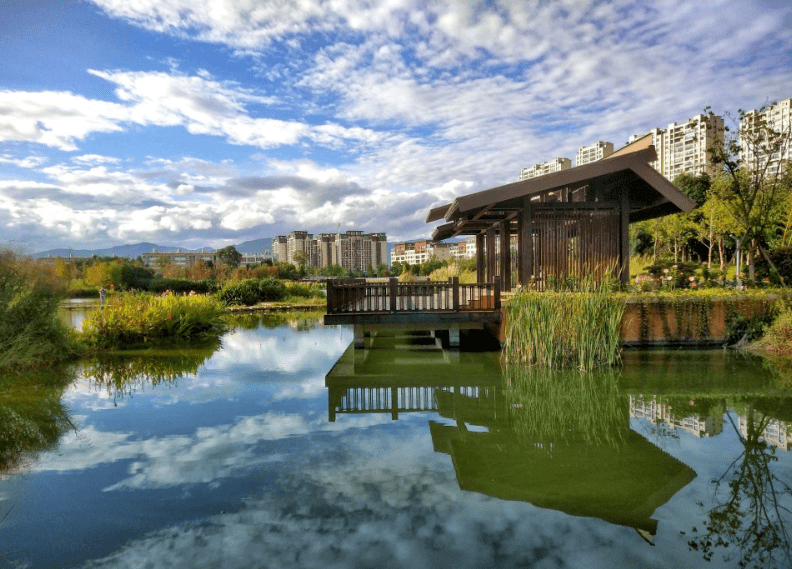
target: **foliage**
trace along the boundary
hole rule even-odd
[[[215,298],[204,296],[180,296],[172,294],[157,296],[138,294],[122,294],[114,298],[102,309],[98,309],[88,314],[83,322],[81,338],[88,346],[105,349],[127,349],[193,342],[203,342],[217,339],[228,328],[223,319],[223,307]]]
[[[272,278],[266,278],[264,279],[245,279],[241,281],[229,281],[217,294],[218,300],[228,306],[238,305],[251,306],[261,302],[282,300],[286,295],[286,286],[281,282]]]
[[[535,365],[547,367],[576,367],[582,370],[589,370],[601,365],[612,365],[620,362],[620,327],[626,301],[589,277],[582,282],[576,291],[546,292],[520,291],[506,306],[506,336],[504,353],[507,362],[514,365]]]
[[[699,206],[703,205],[707,200],[711,184],[711,179],[707,173],[703,173],[697,176],[687,173],[681,173],[673,181],[674,185],[695,202]]]
[[[18,371],[26,368],[48,364],[74,355],[77,349],[72,332],[60,319],[57,313],[59,303],[66,296],[63,281],[55,275],[54,268],[44,267],[32,260],[19,257],[12,250],[0,250],[0,371]]]
[[[792,247],[778,247],[767,252],[775,268],[772,268],[765,258],[761,257],[756,260],[756,280],[761,281],[765,280],[775,285],[781,284],[781,276],[786,284],[792,283]]]
[[[659,280],[660,287],[668,289],[683,288],[696,288],[699,286],[696,274],[700,269],[698,264],[694,263],[674,262],[671,260],[663,260],[656,264],[644,267],[644,271],[648,273]],[[701,275],[705,280],[709,280],[708,268],[705,263],[701,269],[706,273]]]
[[[242,254],[236,250],[235,246],[230,246],[217,250],[216,253],[217,258],[221,262],[233,268],[238,267],[242,259]]]
[[[751,348],[759,351],[792,356],[792,302],[786,301],[782,301],[779,306],[774,319],[767,325],[765,335],[760,339]]]
[[[188,294],[192,292],[202,294],[209,294],[215,292],[217,288],[217,283],[213,280],[194,281],[187,279],[172,279],[159,277],[151,280],[147,289],[143,289],[155,293],[163,293],[167,291],[178,293]]]
[[[451,263],[440,268],[432,272],[429,276],[430,280],[435,281],[447,281],[452,277],[459,277],[460,283],[477,283],[477,275],[475,271],[475,265],[473,270],[465,269],[465,265],[458,263]]]
[[[309,298],[326,298],[322,291],[322,286],[318,283],[305,283],[291,282],[286,284],[286,297]]]
[[[762,244],[776,228],[783,226],[792,190],[792,173],[789,166],[780,160],[770,161],[770,157],[783,155],[792,143],[792,126],[788,122],[778,131],[764,118],[764,114],[771,105],[765,105],[754,114],[739,110],[737,120],[726,113],[727,117],[740,122],[737,132],[725,132],[723,137],[709,149],[713,164],[722,167],[722,171],[716,178],[711,191],[728,211],[739,226],[744,240],[748,244],[749,278],[755,280],[753,250]],[[714,115],[707,109],[710,118]]]

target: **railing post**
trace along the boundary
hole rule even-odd
[[[389,298],[390,296],[389,308],[391,313],[395,313],[397,306],[397,287],[398,279],[395,277],[391,277],[389,281]]]
[[[335,313],[335,304],[334,299],[335,301],[334,283],[332,279],[327,280],[327,313],[331,314]]]
[[[501,277],[496,275],[494,278],[494,308],[498,310],[501,308],[501,288],[500,290]]]
[[[459,312],[460,300],[459,277],[451,277],[452,293],[452,308],[454,312]]]

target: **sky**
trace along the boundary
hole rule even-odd
[[[168,246],[217,247],[304,230],[314,233],[354,230],[387,232],[389,242],[427,237],[435,226],[424,223],[428,210],[465,194],[516,181],[521,168],[561,156],[573,159],[579,147],[601,140],[623,146],[629,136],[691,118],[709,106],[720,115],[792,97],[792,1],[569,1],[251,0],[0,0],[0,243],[33,253],[59,247],[100,248],[146,241]]]

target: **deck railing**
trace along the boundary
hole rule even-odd
[[[497,275],[492,283],[460,284],[458,277],[453,277],[447,282],[400,282],[394,277],[385,282],[376,282],[368,283],[363,279],[341,280],[330,280],[327,284],[327,314],[360,313],[438,312],[462,312],[499,310],[501,305],[500,294],[500,280]]]

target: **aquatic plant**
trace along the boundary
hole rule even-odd
[[[625,307],[625,298],[610,292],[608,283],[600,284],[590,277],[580,280],[576,290],[537,292],[520,290],[506,306],[506,326],[504,354],[507,362],[512,364],[535,365],[549,367],[574,367],[584,370],[589,370],[601,365],[614,365],[620,361],[620,326]]]
[[[223,317],[224,311],[222,304],[212,297],[202,296],[181,296],[170,294],[155,296],[140,294],[124,294],[112,299],[104,308],[89,313],[84,320],[81,338],[88,346],[105,349],[126,349],[192,342],[206,342],[216,339],[227,330],[228,326]]]
[[[72,332],[61,320],[57,313],[59,303],[65,297],[65,287],[56,275],[31,259],[24,258],[7,249],[0,249],[0,371],[17,371],[35,366],[41,366],[73,356],[77,348]]]

